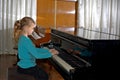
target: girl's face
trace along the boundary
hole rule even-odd
[[[27,30],[27,34],[30,35],[31,35],[34,30],[34,29],[36,25],[34,23],[30,23],[32,24],[26,28],[28,29],[25,30]]]

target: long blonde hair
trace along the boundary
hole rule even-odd
[[[35,21],[30,17],[25,17],[20,20],[17,20],[14,25],[14,37],[15,45],[17,45],[19,38],[20,34],[21,36],[21,32],[23,29],[23,27],[27,25],[28,26],[30,26],[32,22],[33,23],[35,24]]]

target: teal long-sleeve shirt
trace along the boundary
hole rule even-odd
[[[30,39],[30,38],[27,37],[23,35],[21,35],[18,42],[18,56],[20,60],[17,64],[19,67],[23,68],[27,68],[34,67],[36,64],[36,59],[41,59],[48,58],[52,56],[50,52],[49,51],[49,50],[42,48],[36,48]]]

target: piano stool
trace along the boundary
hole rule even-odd
[[[17,68],[15,67],[9,67],[8,69],[7,76],[7,80],[35,80],[34,77],[30,76],[31,75],[21,74],[17,72]]]

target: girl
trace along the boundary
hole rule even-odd
[[[52,57],[51,56],[59,53],[54,49],[46,50],[48,49],[40,48],[36,48],[28,36],[29,35],[31,35],[36,25],[35,24],[34,20],[32,18],[28,17],[25,17],[20,20],[15,22],[14,29],[15,29],[14,32],[15,32],[14,35],[16,42],[18,42],[18,52],[19,62],[17,63],[18,67],[17,70],[19,73],[28,74],[34,76],[35,79],[38,80],[48,80],[48,76],[45,71],[44,71],[39,67],[38,67],[36,63],[36,59],[40,59]]]

